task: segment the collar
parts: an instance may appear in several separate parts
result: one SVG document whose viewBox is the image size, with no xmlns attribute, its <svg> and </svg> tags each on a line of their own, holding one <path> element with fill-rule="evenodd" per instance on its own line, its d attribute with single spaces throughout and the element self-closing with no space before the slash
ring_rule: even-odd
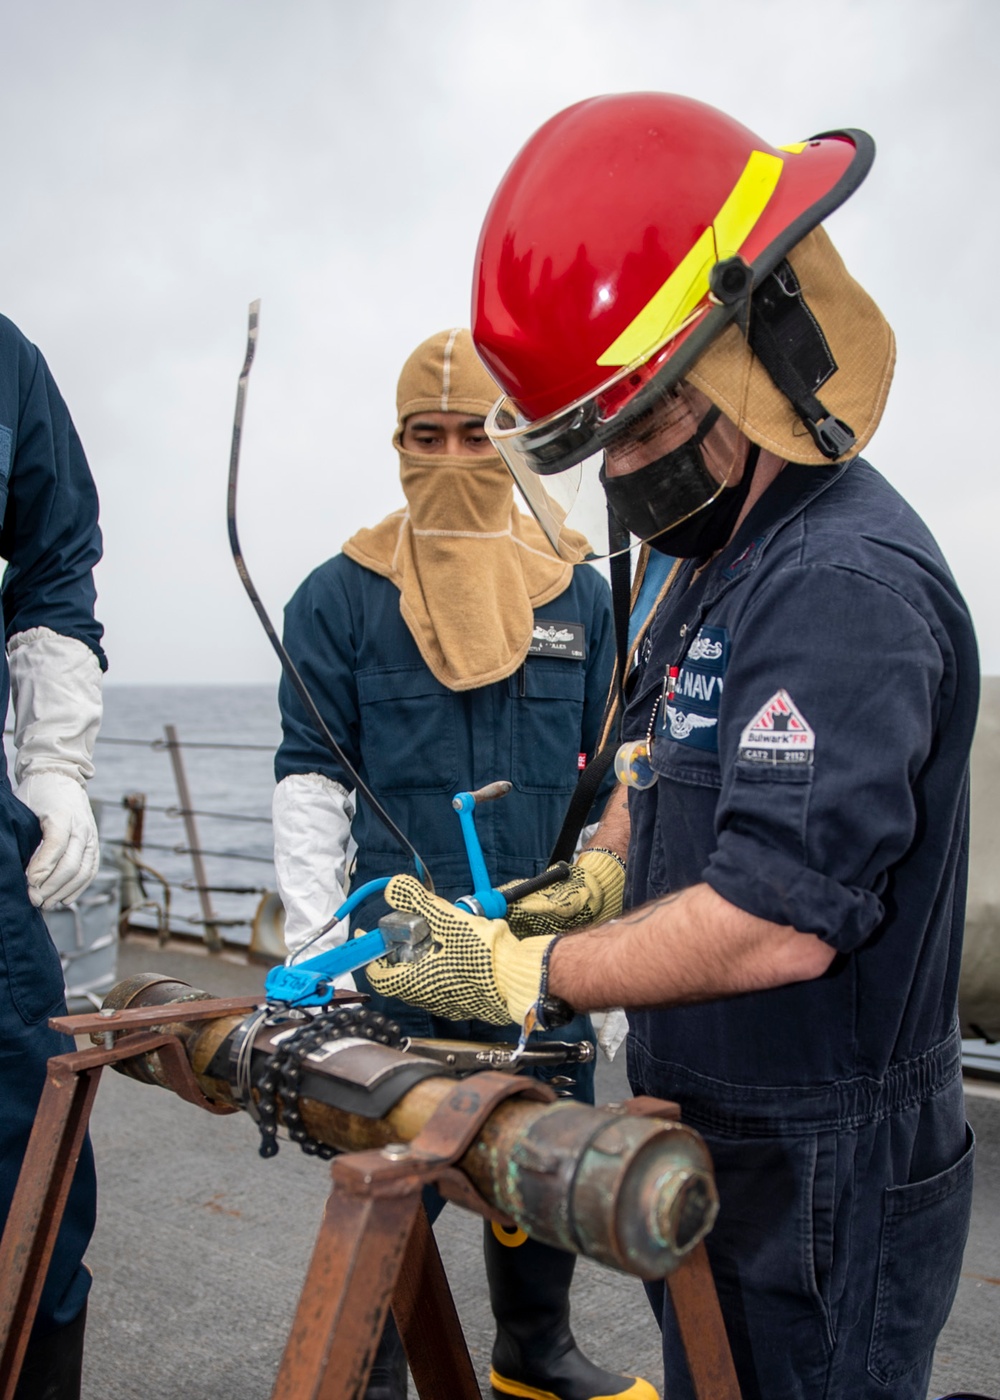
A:
<svg viewBox="0 0 1000 1400">
<path fill-rule="evenodd" d="M 697 581 L 698 560 L 688 560 L 683 563 L 649 631 L 650 642 L 655 645 L 654 632 L 666 623 L 666 614 L 672 598 L 676 599 L 677 609 L 669 623 L 677 634 L 669 658 L 670 666 L 679 670 L 705 618 L 729 589 L 754 572 L 773 538 L 840 478 L 856 459 L 826 467 L 788 463 L 753 507 L 734 538 L 717 557 L 706 565 Z M 654 687 L 663 683 L 663 675 L 644 677 L 632 698 L 637 704 Z M 689 598 L 688 617 L 684 616 L 683 601 L 686 594 Z"/>
<path fill-rule="evenodd" d="M 711 606 L 733 584 L 754 571 L 772 539 L 840 478 L 852 463 L 846 462 L 825 467 L 788 463 L 752 508 L 734 538 L 706 568 L 707 584 L 702 595 L 705 607 Z M 683 587 L 698 566 L 697 561 L 690 561 L 681 570 L 679 582 Z"/>
</svg>

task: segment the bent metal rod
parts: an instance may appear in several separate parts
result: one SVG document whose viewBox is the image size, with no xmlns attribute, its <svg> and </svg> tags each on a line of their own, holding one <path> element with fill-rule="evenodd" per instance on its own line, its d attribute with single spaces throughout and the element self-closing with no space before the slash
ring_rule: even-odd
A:
<svg viewBox="0 0 1000 1400">
<path fill-rule="evenodd" d="M 237 531 L 237 488 L 245 406 L 250 371 L 254 360 L 258 333 L 260 299 L 249 304 L 248 331 L 244 362 L 239 376 L 232 434 L 227 493 L 227 526 L 231 552 L 239 577 L 286 675 L 321 739 L 340 763 L 356 789 L 364 798 L 377 818 L 413 861 L 417 874 L 427 888 L 433 893 L 434 885 L 429 871 L 411 842 L 392 819 L 355 769 L 334 738 L 271 621 L 245 563 Z"/>
</svg>

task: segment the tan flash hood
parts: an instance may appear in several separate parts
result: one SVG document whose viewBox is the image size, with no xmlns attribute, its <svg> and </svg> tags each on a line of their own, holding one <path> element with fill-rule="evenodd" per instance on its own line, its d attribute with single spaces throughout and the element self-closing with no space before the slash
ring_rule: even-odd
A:
<svg viewBox="0 0 1000 1400">
<path fill-rule="evenodd" d="M 804 301 L 828 345 L 836 369 L 817 391 L 829 413 L 852 428 L 855 440 L 843 457 L 853 457 L 862 451 L 875 432 L 884 410 L 895 363 L 895 340 L 890 326 L 869 294 L 851 277 L 823 227 L 817 227 L 792 249 L 787 259 L 799 284 Z M 749 347 L 741 329 L 732 322 L 686 372 L 685 379 L 706 394 L 749 439 L 783 459 L 799 463 L 821 465 L 831 460 L 820 451 L 790 403 Z"/>
</svg>

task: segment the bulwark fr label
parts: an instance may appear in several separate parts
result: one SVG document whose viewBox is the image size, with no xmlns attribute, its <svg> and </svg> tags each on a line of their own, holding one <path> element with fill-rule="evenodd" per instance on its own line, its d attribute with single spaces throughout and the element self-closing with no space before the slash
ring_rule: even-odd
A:
<svg viewBox="0 0 1000 1400">
<path fill-rule="evenodd" d="M 788 693 L 782 689 L 775 694 L 742 732 L 738 758 L 743 761 L 774 764 L 781 763 L 809 764 L 813 762 L 816 735 Z"/>
<path fill-rule="evenodd" d="M 529 655 L 557 656 L 565 659 L 582 660 L 586 659 L 585 628 L 581 623 L 546 621 L 536 621 L 531 642 L 528 649 Z"/>
</svg>

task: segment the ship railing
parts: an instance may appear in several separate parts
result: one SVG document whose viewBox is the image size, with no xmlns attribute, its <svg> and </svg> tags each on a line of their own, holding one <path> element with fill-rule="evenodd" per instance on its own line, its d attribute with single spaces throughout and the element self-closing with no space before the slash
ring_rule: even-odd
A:
<svg viewBox="0 0 1000 1400">
<path fill-rule="evenodd" d="M 274 745 L 222 740 L 181 739 L 174 724 L 166 724 L 161 738 L 124 738 L 100 735 L 97 744 L 143 748 L 168 755 L 176 801 L 152 802 L 142 792 L 126 792 L 119 800 L 97 799 L 94 805 L 106 812 L 112 804 L 125 809 L 125 828 L 122 837 L 102 835 L 102 847 L 121 874 L 118 924 L 120 937 L 155 934 L 161 945 L 172 939 L 201 943 L 209 953 L 235 953 L 270 963 L 283 956 L 283 910 L 274 888 L 272 855 L 246 849 L 235 834 L 249 827 L 271 826 L 271 815 L 219 809 L 218 804 L 199 805 L 194 799 L 184 755 L 188 751 L 223 751 L 274 755 Z M 267 868 L 263 882 L 210 877 L 208 862 L 243 862 Z M 146 838 L 146 814 L 183 824 L 184 840 L 174 842 Z M 233 825 L 233 845 L 204 844 L 200 837 L 198 819 Z M 166 873 L 158 855 L 186 858 L 190 875 L 179 878 L 175 872 Z M 239 901 L 237 913 L 223 913 L 212 898 L 216 895 Z M 196 895 L 198 912 L 181 912 L 177 894 Z M 233 935 L 239 930 L 250 930 L 241 937 Z"/>
</svg>

